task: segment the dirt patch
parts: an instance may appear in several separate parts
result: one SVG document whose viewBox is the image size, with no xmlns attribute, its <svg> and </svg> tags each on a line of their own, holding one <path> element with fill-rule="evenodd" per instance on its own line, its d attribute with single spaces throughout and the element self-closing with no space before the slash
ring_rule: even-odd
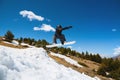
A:
<svg viewBox="0 0 120 80">
<path fill-rule="evenodd" d="M 8 47 L 17 48 L 21 49 L 28 48 L 28 46 L 16 45 L 5 43 L 4 41 L 0 41 L 0 45 L 2 45 Z"/>
<path fill-rule="evenodd" d="M 68 56 L 71 58 L 79 62 L 83 63 L 87 65 L 89 69 L 96 71 L 97 71 L 99 67 L 101 64 L 88 60 L 80 58 L 79 58 L 72 56 Z"/>
</svg>

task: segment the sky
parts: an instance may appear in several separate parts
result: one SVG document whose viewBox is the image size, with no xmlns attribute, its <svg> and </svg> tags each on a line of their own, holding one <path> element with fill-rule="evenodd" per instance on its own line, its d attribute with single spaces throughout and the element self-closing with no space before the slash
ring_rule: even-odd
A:
<svg viewBox="0 0 120 80">
<path fill-rule="evenodd" d="M 68 30 L 62 31 L 65 36 L 67 41 L 76 41 L 76 43 L 72 45 L 68 46 L 75 50 L 79 52 L 85 51 L 83 52 L 87 51 L 91 53 L 98 53 L 102 55 L 103 56 L 112 57 L 117 55 L 120 54 L 120 0 L 0 0 L 0 36 L 4 36 L 4 35 L 9 29 L 15 36 L 15 38 L 26 37 L 28 37 L 33 38 L 37 40 L 40 39 L 45 39 L 50 43 L 54 42 L 52 40 L 55 30 L 56 26 L 60 24 L 64 27 L 68 26 L 72 26 L 72 28 Z M 56 41 L 59 43 L 59 40 Z"/>
</svg>

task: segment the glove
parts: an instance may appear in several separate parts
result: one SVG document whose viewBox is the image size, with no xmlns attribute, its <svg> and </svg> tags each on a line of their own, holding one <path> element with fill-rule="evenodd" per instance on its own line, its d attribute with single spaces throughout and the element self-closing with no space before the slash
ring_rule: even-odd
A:
<svg viewBox="0 0 120 80">
<path fill-rule="evenodd" d="M 69 26 L 69 28 L 72 28 L 72 26 Z"/>
</svg>

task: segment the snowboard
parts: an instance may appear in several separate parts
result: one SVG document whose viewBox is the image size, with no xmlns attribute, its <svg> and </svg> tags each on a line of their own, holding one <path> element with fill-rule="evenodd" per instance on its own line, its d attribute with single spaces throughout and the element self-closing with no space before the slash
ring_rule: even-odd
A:
<svg viewBox="0 0 120 80">
<path fill-rule="evenodd" d="M 76 43 L 76 41 L 69 41 L 71 42 L 66 42 L 63 44 L 60 43 L 56 44 L 46 45 L 47 48 L 57 47 L 61 47 L 67 45 L 71 45 Z"/>
</svg>

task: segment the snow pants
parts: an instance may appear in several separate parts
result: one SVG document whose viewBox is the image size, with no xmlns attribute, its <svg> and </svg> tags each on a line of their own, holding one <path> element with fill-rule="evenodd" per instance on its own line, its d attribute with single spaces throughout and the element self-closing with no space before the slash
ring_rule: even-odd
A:
<svg viewBox="0 0 120 80">
<path fill-rule="evenodd" d="M 60 39 L 61 43 L 61 44 L 65 44 L 64 43 L 66 40 L 64 34 L 58 35 L 59 34 L 55 34 L 53 38 L 53 43 L 57 43 L 57 41 L 55 40 Z"/>
</svg>

